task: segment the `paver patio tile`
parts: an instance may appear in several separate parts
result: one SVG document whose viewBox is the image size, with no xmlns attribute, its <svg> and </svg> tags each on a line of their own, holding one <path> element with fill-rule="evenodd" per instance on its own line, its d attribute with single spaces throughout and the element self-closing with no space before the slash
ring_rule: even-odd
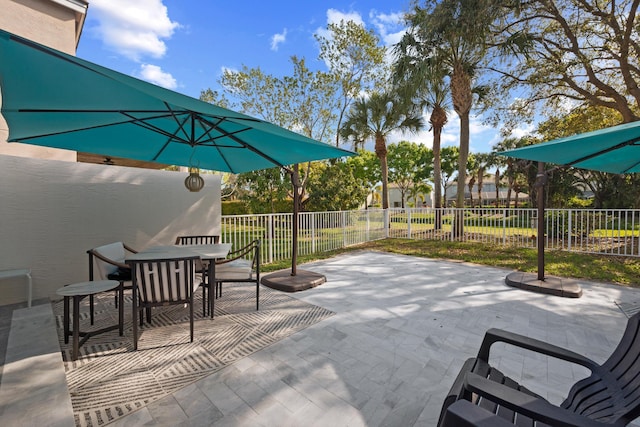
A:
<svg viewBox="0 0 640 427">
<path fill-rule="evenodd" d="M 173 419 L 178 425 L 188 414 L 193 425 L 206 425 L 203 421 L 209 418 L 212 426 L 368 426 L 432 426 L 437 422 L 442 401 L 466 359 L 476 354 L 485 331 L 494 326 L 573 349 L 599 361 L 604 360 L 621 336 L 627 319 L 614 303 L 619 300 L 640 300 L 640 290 L 594 283 L 583 283 L 583 297 L 575 300 L 531 293 L 505 286 L 504 279 L 510 271 L 468 264 L 361 251 L 309 264 L 304 268 L 326 274 L 327 284 L 291 296 L 333 311 L 335 315 L 249 356 L 196 383 L 193 389 L 186 389 L 163 402 L 150 405 L 149 414 L 160 419 L 174 408 Z M 492 347 L 491 360 L 498 368 L 551 399 L 562 399 L 564 382 L 571 383 L 583 373 L 580 369 L 519 349 L 498 344 Z M 134 426 L 151 422 L 145 408 L 126 418 Z M 212 407 L 206 407 L 200 399 L 210 400 Z M 181 401 L 192 397 L 193 407 Z"/>
</svg>

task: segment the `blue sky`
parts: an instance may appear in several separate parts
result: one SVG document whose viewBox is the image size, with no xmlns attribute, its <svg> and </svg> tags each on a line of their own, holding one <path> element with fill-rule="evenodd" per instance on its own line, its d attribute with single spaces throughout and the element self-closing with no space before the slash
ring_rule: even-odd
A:
<svg viewBox="0 0 640 427">
<path fill-rule="evenodd" d="M 382 2 L 374 0 L 357 0 L 350 2 L 319 0 L 310 1 L 298 0 L 230 0 L 90 0 L 87 18 L 77 52 L 79 57 L 197 98 L 202 90 L 208 88 L 221 91 L 217 82 L 224 68 L 238 69 L 243 65 L 260 68 L 266 73 L 280 76 L 291 73 L 290 56 L 305 57 L 311 68 L 324 69 L 324 64 L 317 59 L 318 49 L 313 34 L 326 28 L 327 23 L 351 19 L 376 30 L 386 46 L 391 46 L 398 41 L 403 32 L 402 13 L 409 8 L 409 0 L 393 0 Z M 483 125 L 480 118 L 474 117 L 471 126 L 471 152 L 488 152 L 498 139 L 496 130 Z M 443 145 L 457 145 L 459 124 L 455 112 L 450 112 L 450 120 L 443 135 Z M 393 135 L 390 142 L 405 139 L 431 146 L 432 137 L 425 131 L 419 134 Z"/>
</svg>

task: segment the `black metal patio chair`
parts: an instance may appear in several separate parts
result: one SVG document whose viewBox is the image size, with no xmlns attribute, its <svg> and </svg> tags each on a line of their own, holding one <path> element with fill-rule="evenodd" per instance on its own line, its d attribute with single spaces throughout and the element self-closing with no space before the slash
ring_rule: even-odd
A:
<svg viewBox="0 0 640 427">
<path fill-rule="evenodd" d="M 548 343 L 513 333 L 497 329 L 487 331 L 477 356 L 466 361 L 443 404 L 438 425 L 444 427 L 444 419 L 449 406 L 461 399 L 474 403 L 489 413 L 497 415 L 517 426 L 624 426 L 640 416 L 640 312 L 629 319 L 623 337 L 607 361 L 601 365 L 579 354 Z M 565 400 L 557 407 L 488 364 L 490 347 L 497 342 L 501 342 L 583 366 L 592 371 L 590 376 L 575 383 L 571 388 Z"/>
</svg>

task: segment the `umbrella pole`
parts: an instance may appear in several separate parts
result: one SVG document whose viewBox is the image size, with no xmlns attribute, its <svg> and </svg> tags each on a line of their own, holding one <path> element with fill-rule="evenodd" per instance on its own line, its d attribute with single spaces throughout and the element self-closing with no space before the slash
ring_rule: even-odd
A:
<svg viewBox="0 0 640 427">
<path fill-rule="evenodd" d="M 299 165 L 295 165 L 294 169 L 289 171 L 293 188 L 293 196 L 292 241 L 292 255 L 291 276 L 296 276 L 297 272 L 297 263 L 298 241 L 298 225 L 299 203 L 300 196 L 299 192 L 300 184 L 297 166 Z"/>
<path fill-rule="evenodd" d="M 538 187 L 537 196 L 537 239 L 538 261 L 538 268 L 537 279 L 543 281 L 545 277 L 545 261 L 544 246 L 545 248 L 544 239 L 545 238 L 544 231 L 544 214 L 545 210 L 544 203 L 544 190 L 547 180 L 547 176 L 544 167 L 544 162 L 538 162 L 537 182 L 536 185 Z"/>
</svg>

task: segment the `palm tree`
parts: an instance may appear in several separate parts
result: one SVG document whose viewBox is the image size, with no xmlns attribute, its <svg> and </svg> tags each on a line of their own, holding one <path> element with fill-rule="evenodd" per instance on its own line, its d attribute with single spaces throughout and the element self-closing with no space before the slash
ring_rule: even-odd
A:
<svg viewBox="0 0 640 427">
<path fill-rule="evenodd" d="M 468 158 L 466 171 L 467 171 L 469 178 L 467 183 L 467 187 L 469 191 L 470 201 L 469 203 L 472 208 L 474 204 L 473 199 L 473 188 L 476 183 L 476 174 L 478 169 L 478 165 L 476 161 L 475 155 L 470 154 Z"/>
<path fill-rule="evenodd" d="M 491 164 L 492 160 L 492 156 L 487 153 L 476 153 L 475 157 L 477 169 L 477 186 L 478 202 L 480 207 L 482 207 L 482 191 L 484 183 L 484 178 L 488 176 L 486 170 Z"/>
<path fill-rule="evenodd" d="M 388 92 L 383 93 L 375 92 L 368 97 L 360 97 L 352 106 L 340 131 L 341 137 L 355 141 L 363 141 L 373 138 L 375 143 L 375 153 L 380 162 L 382 178 L 382 209 L 389 209 L 387 151 L 386 138 L 393 131 L 408 131 L 415 132 L 425 127 L 422 118 L 413 112 L 413 107 L 409 102 L 395 96 Z"/>
<path fill-rule="evenodd" d="M 408 32 L 414 35 L 420 46 L 420 54 L 428 61 L 434 61 L 447 67 L 453 108 L 460 119 L 460 137 L 458 171 L 458 185 L 456 206 L 462 208 L 464 204 L 467 159 L 469 154 L 469 136 L 470 114 L 474 101 L 473 81 L 479 65 L 486 51 L 486 42 L 489 26 L 493 19 L 493 2 L 480 0 L 444 0 L 437 2 L 428 2 L 428 9 L 415 5 L 413 11 L 406 16 L 410 27 Z M 456 218 L 454 230 L 455 236 L 463 235 L 463 218 Z"/>
<path fill-rule="evenodd" d="M 445 81 L 446 71 L 441 62 L 424 59 L 420 52 L 422 45 L 413 33 L 408 31 L 396 46 L 394 52 L 396 59 L 394 66 L 394 82 L 403 89 L 404 96 L 414 97 L 416 105 L 425 110 L 431 112 L 429 118 L 430 129 L 433 133 L 433 161 L 435 224 L 435 230 L 442 229 L 442 179 L 441 156 L 441 139 L 442 131 L 448 120 L 447 111 L 450 107 L 450 94 L 449 87 Z"/>
</svg>

